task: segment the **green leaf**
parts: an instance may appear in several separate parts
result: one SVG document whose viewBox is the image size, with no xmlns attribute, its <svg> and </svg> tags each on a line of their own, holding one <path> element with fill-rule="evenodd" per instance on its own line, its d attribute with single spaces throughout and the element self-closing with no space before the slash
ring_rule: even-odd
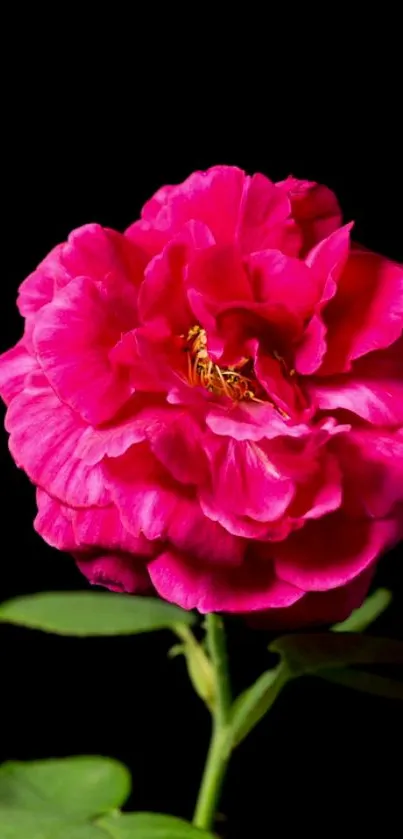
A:
<svg viewBox="0 0 403 839">
<path fill-rule="evenodd" d="M 352 612 L 350 616 L 345 621 L 336 624 L 332 627 L 332 631 L 337 632 L 362 632 L 378 618 L 386 609 L 389 605 L 392 599 L 392 595 L 390 591 L 380 588 L 367 598 L 361 606 Z"/>
<path fill-rule="evenodd" d="M 192 624 L 195 620 L 195 614 L 157 599 L 130 596 L 121 594 L 82 592 L 74 592 L 64 593 L 41 593 L 11 600 L 0 605 L 0 621 L 64 635 L 85 636 L 132 634 L 173 627 L 177 623 Z"/>
<path fill-rule="evenodd" d="M 185 626 L 178 625 L 174 628 L 177 635 L 181 638 L 182 644 L 174 646 L 169 653 L 172 658 L 182 653 L 186 660 L 190 680 L 198 696 L 203 700 L 211 712 L 213 710 L 216 693 L 216 683 L 214 669 L 210 659 L 202 645 L 198 643 L 192 632 Z"/>
<path fill-rule="evenodd" d="M 100 757 L 83 757 L 55 760 L 47 760 L 23 763 L 17 762 L 7 762 L 0 767 L 0 807 L 39 813 L 52 814 L 60 819 L 65 815 L 71 820 L 88 818 L 101 815 L 122 806 L 130 793 L 131 783 L 129 773 L 123 765 L 114 760 Z"/>
<path fill-rule="evenodd" d="M 403 701 L 403 683 L 396 680 L 370 673 L 353 669 L 326 669 L 318 671 L 317 675 L 327 681 L 360 691 L 374 695 Z"/>
<path fill-rule="evenodd" d="M 254 684 L 237 697 L 231 709 L 229 725 L 229 748 L 233 749 L 244 739 L 269 710 L 288 679 L 288 669 L 282 662 L 279 666 L 262 674 Z"/>
<path fill-rule="evenodd" d="M 171 816 L 147 813 L 134 813 L 132 814 L 124 814 L 101 819 L 98 823 L 100 827 L 106 830 L 111 839 L 214 839 L 212 834 L 199 829 L 186 822 Z"/>
<path fill-rule="evenodd" d="M 270 650 L 280 654 L 288 666 L 291 676 L 295 677 L 310 673 L 314 673 L 323 668 L 343 667 L 356 664 L 403 664 L 403 642 L 376 637 L 340 633 L 334 634 L 330 633 L 314 633 L 282 636 L 274 641 L 270 646 Z"/>
<path fill-rule="evenodd" d="M 110 839 L 110 834 L 95 825 L 89 824 L 78 824 L 40 813 L 34 813 L 9 809 L 0 808 L 0 839 Z"/>
</svg>

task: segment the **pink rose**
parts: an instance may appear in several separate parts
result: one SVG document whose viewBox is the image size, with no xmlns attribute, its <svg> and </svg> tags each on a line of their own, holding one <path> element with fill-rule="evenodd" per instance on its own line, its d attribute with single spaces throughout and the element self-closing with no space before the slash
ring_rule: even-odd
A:
<svg viewBox="0 0 403 839">
<path fill-rule="evenodd" d="M 19 306 L 26 323 L 23 339 L 0 358 L 0 388 L 8 407 L 6 422 L 13 456 L 38 488 L 37 530 L 51 545 L 72 553 L 89 581 L 127 592 L 153 591 L 182 607 L 205 611 L 270 612 L 271 621 L 286 624 L 340 619 L 364 598 L 378 556 L 401 537 L 403 529 L 403 267 L 350 244 L 350 225 L 341 226 L 340 209 L 328 188 L 290 178 L 276 186 L 260 174 L 250 178 L 237 168 L 220 166 L 191 175 L 182 185 L 164 187 L 145 205 L 141 218 L 122 235 L 94 224 L 73 231 L 67 243 L 57 246 L 20 287 Z"/>
</svg>

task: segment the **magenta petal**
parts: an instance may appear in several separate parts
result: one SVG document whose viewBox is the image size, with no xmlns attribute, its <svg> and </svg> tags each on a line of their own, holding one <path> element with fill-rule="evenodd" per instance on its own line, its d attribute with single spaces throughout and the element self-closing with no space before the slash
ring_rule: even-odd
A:
<svg viewBox="0 0 403 839">
<path fill-rule="evenodd" d="M 345 585 L 325 591 L 307 593 L 294 604 L 289 607 L 269 610 L 253 617 L 253 625 L 260 628 L 290 631 L 295 628 L 312 625 L 329 624 L 345 620 L 353 610 L 361 605 L 367 593 L 374 574 L 374 567 L 371 566 Z"/>
<path fill-rule="evenodd" d="M 285 191 L 291 202 L 292 215 L 297 222 L 301 230 L 303 238 L 303 253 L 305 253 L 316 244 L 327 237 L 340 226 L 342 218 L 340 207 L 334 193 L 326 186 L 314 182 L 299 180 L 291 176 L 284 181 L 275 185 Z"/>
<path fill-rule="evenodd" d="M 303 335 L 300 343 L 295 352 L 295 370 L 302 375 L 306 376 L 314 374 L 320 367 L 327 350 L 326 335 L 326 327 L 319 315 L 315 314 L 311 319 Z"/>
<path fill-rule="evenodd" d="M 197 248 L 207 248 L 214 244 L 214 240 L 208 228 L 197 222 L 189 222 L 177 236 L 167 244 L 166 248 L 149 263 L 139 293 L 139 317 L 142 324 L 157 322 L 162 328 L 166 334 L 178 335 L 187 333 L 192 323 L 192 315 L 184 287 L 184 278 L 188 262 Z"/>
<path fill-rule="evenodd" d="M 52 300 L 56 289 L 64 286 L 70 281 L 71 276 L 62 263 L 63 245 L 57 245 L 46 257 L 39 265 L 35 271 L 28 276 L 20 286 L 18 300 L 18 306 L 22 315 L 27 318 L 37 313 L 41 308 Z"/>
<path fill-rule="evenodd" d="M 38 512 L 34 522 L 34 527 L 37 532 L 49 545 L 63 551 L 70 552 L 74 551 L 77 547 L 77 542 L 73 530 L 70 513 L 70 510 L 39 488 L 36 495 L 38 508 Z"/>
<path fill-rule="evenodd" d="M 337 294 L 326 309 L 326 320 L 328 327 L 328 352 L 324 362 L 323 374 L 350 370 L 352 361 L 368 353 L 389 346 L 400 337 L 403 327 L 403 268 L 385 258 L 368 251 L 357 250 L 352 252 L 339 282 Z"/>
<path fill-rule="evenodd" d="M 207 304 L 211 314 L 216 314 L 224 308 L 229 310 L 234 301 L 253 301 L 252 292 L 247 273 L 244 268 L 239 251 L 232 246 L 224 247 L 210 247 L 196 253 L 189 267 L 186 278 L 186 285 L 192 302 L 194 293 L 198 293 Z"/>
<path fill-rule="evenodd" d="M 91 547 L 112 550 L 126 551 L 144 556 L 152 556 L 155 551 L 153 544 L 142 535 L 135 537 L 123 525 L 117 509 L 113 504 L 107 507 L 97 508 L 93 507 L 85 510 L 76 510 L 72 512 L 71 519 L 76 542 L 80 549 Z"/>
<path fill-rule="evenodd" d="M 350 374 L 328 377 L 318 377 L 307 383 L 307 389 L 313 400 L 320 409 L 334 411 L 340 409 L 348 410 L 373 424 L 382 426 L 399 425 L 403 423 L 403 341 L 402 339 L 386 350 L 371 354 L 355 362 Z"/>
<path fill-rule="evenodd" d="M 60 260 L 70 277 L 90 277 L 94 283 L 104 283 L 107 278 L 112 275 L 127 280 L 134 285 L 138 286 L 142 279 L 144 269 L 146 262 L 145 256 L 138 247 L 117 231 L 93 223 L 85 225 L 75 230 L 69 235 L 68 240 L 62 247 Z"/>
<path fill-rule="evenodd" d="M 124 369 L 115 369 L 110 363 L 109 352 L 120 336 L 119 328 L 120 318 L 116 317 L 113 297 L 103 296 L 90 279 L 80 278 L 71 281 L 65 289 L 60 291 L 52 303 L 43 308 L 37 319 L 34 335 L 34 344 L 41 364 L 50 383 L 61 399 L 81 414 L 84 419 L 95 424 L 103 422 L 113 416 L 129 397 L 132 391 L 127 373 Z M 128 314 L 134 299 L 129 296 L 125 300 Z M 123 309 L 124 288 L 120 305 Z M 121 328 L 126 326 L 122 317 Z M 133 307 L 133 322 L 135 316 Z"/>
<path fill-rule="evenodd" d="M 253 442 L 218 438 L 210 439 L 208 452 L 211 463 L 211 480 L 212 492 L 206 494 L 209 506 L 216 510 L 217 520 L 221 522 L 221 513 L 225 516 L 226 512 L 265 523 L 278 519 L 285 511 L 294 495 L 294 486 L 292 481 L 280 474 L 277 468 L 260 446 Z"/>
<path fill-rule="evenodd" d="M 10 434 L 10 449 L 18 465 L 24 469 L 33 482 L 66 504 L 77 507 L 108 504 L 109 494 L 105 484 L 104 474 L 100 466 L 88 466 L 75 454 L 85 426 L 70 408 L 61 403 L 42 375 L 33 377 L 22 393 L 14 398 L 7 412 L 6 427 Z"/>
<path fill-rule="evenodd" d="M 203 446 L 203 434 L 199 424 L 188 411 L 178 412 L 171 408 L 166 414 L 162 422 L 158 423 L 158 416 L 155 423 L 150 425 L 147 436 L 150 442 L 150 447 L 154 454 L 177 481 L 186 484 L 199 484 L 206 480 L 207 474 L 207 460 Z"/>
<path fill-rule="evenodd" d="M 282 246 L 287 247 L 288 239 L 295 240 L 291 230 L 287 228 L 287 221 L 290 215 L 291 207 L 287 194 L 264 176 L 260 174 L 254 174 L 245 184 L 241 208 L 241 214 L 238 231 L 238 242 L 243 253 L 249 253 Z"/>
<path fill-rule="evenodd" d="M 340 586 L 350 581 L 376 560 L 382 552 L 396 540 L 398 530 L 396 522 L 387 520 L 382 521 L 358 520 L 349 519 L 339 511 L 315 521 L 308 522 L 302 529 L 292 534 L 286 541 L 277 543 L 275 547 L 275 566 L 277 575 L 282 579 L 306 591 L 322 591 Z"/>
<path fill-rule="evenodd" d="M 245 541 L 234 536 L 218 523 L 205 516 L 197 500 L 193 499 L 182 499 L 181 503 L 177 508 L 176 514 L 172 515 L 167 532 L 168 540 L 176 549 L 209 566 L 214 564 L 218 566 L 239 565 L 243 559 L 246 545 Z"/>
<path fill-rule="evenodd" d="M 151 561 L 148 567 L 151 580 L 160 596 L 186 609 L 198 609 L 201 613 L 216 612 L 245 612 L 283 606 L 289 606 L 303 596 L 303 592 L 289 584 L 276 579 L 270 562 L 256 563 L 245 561 L 240 568 L 232 568 L 227 571 L 210 568 L 192 562 L 190 558 L 173 551 L 168 551 Z"/>
<path fill-rule="evenodd" d="M 257 442 L 265 438 L 270 439 L 280 436 L 300 437 L 306 435 L 309 431 L 309 427 L 304 424 L 295 424 L 284 420 L 271 404 L 263 405 L 245 402 L 229 408 L 222 408 L 218 406 L 212 406 L 206 418 L 207 425 L 217 435 L 231 437 L 240 441 L 248 440 Z"/>
<path fill-rule="evenodd" d="M 171 519 L 181 509 L 181 497 L 177 486 L 169 477 L 145 443 L 139 443 L 127 451 L 122 457 L 105 461 L 105 472 L 112 497 L 119 510 L 124 526 L 137 537 L 142 533 L 150 540 L 166 538 Z"/>
<path fill-rule="evenodd" d="M 0 356 L 0 394 L 7 406 L 14 396 L 18 395 L 23 389 L 25 380 L 29 374 L 39 369 L 37 361 L 27 351 L 24 345 L 24 341 L 22 339 L 16 346 L 7 351 Z"/>
<path fill-rule="evenodd" d="M 172 409 L 165 405 L 152 403 L 142 394 L 135 394 L 127 404 L 125 412 L 116 416 L 110 423 L 95 428 L 88 426 L 83 433 L 77 447 L 77 453 L 89 466 L 98 463 L 106 456 L 116 458 L 123 454 L 134 444 L 146 440 L 154 427 L 161 428 L 165 422 L 167 426 L 172 418 Z"/>
<path fill-rule="evenodd" d="M 206 171 L 194 172 L 181 184 L 159 190 L 152 200 L 146 204 L 142 220 L 129 227 L 126 234 L 130 239 L 148 248 L 149 252 L 158 252 L 190 219 L 196 219 L 210 229 L 217 243 L 228 243 L 233 241 L 238 222 L 241 202 L 246 178 L 245 173 L 236 167 L 216 166 Z"/>
<path fill-rule="evenodd" d="M 110 554 L 101 552 L 94 555 L 78 552 L 75 557 L 78 568 L 87 578 L 91 584 L 105 587 L 114 592 L 133 594 L 147 592 L 150 587 L 150 583 L 146 567 L 142 561 L 131 554 Z"/>
<path fill-rule="evenodd" d="M 347 435 L 342 436 L 337 440 L 338 453 L 342 463 L 346 481 L 351 497 L 351 503 L 370 517 L 380 518 L 393 514 L 396 505 L 403 502 L 403 433 L 383 430 L 375 430 L 367 428 L 355 428 Z"/>
<path fill-rule="evenodd" d="M 264 303 L 273 310 L 282 310 L 302 322 L 313 314 L 316 304 L 320 301 L 325 283 L 325 278 L 310 268 L 302 261 L 285 255 L 278 250 L 267 250 L 251 255 L 248 259 L 248 265 L 251 276 L 251 281 L 255 300 Z"/>
</svg>

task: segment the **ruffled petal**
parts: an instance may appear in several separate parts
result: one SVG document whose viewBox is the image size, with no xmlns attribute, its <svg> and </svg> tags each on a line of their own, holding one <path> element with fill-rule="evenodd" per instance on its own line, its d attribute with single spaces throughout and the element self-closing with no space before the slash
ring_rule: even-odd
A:
<svg viewBox="0 0 403 839">
<path fill-rule="evenodd" d="M 10 434 L 10 448 L 18 466 L 23 468 L 33 482 L 64 503 L 74 507 L 83 507 L 107 504 L 110 499 L 101 465 L 89 466 L 77 456 L 76 450 L 85 428 L 79 417 L 66 405 L 61 402 L 41 374 L 31 377 L 23 392 L 14 398 L 9 407 L 6 418 L 6 427 Z"/>
<path fill-rule="evenodd" d="M 314 521 L 309 522 L 300 530 L 291 534 L 286 541 L 275 543 L 275 566 L 277 575 L 282 579 L 306 591 L 323 591 L 346 584 L 376 561 L 380 554 L 394 543 L 399 531 L 395 520 L 373 521 L 362 519 L 349 519 L 341 512 L 336 512 Z"/>
<path fill-rule="evenodd" d="M 192 561 L 189 557 L 174 551 L 168 551 L 151 561 L 148 567 L 151 580 L 160 596 L 186 609 L 198 609 L 200 613 L 217 612 L 245 612 L 283 606 L 289 606 L 304 595 L 298 588 L 275 578 L 270 562 L 255 563 L 246 559 L 242 566 L 225 570 L 214 569 Z"/>
<path fill-rule="evenodd" d="M 348 435 L 342 435 L 337 441 L 337 452 L 343 467 L 348 494 L 346 501 L 351 508 L 372 518 L 382 518 L 392 514 L 399 503 L 403 503 L 403 432 L 387 432 L 383 429 L 375 430 L 367 428 L 353 428 Z"/>
<path fill-rule="evenodd" d="M 211 231 L 216 242 L 225 244 L 233 241 L 238 224 L 240 208 L 246 177 L 244 172 L 236 167 L 217 166 L 205 171 L 194 172 L 183 183 L 160 190 L 146 205 L 142 214 L 142 219 L 129 227 L 126 232 L 127 237 L 152 253 L 157 253 L 190 219 L 195 219 L 207 226 Z"/>
<path fill-rule="evenodd" d="M 311 399 L 321 410 L 332 411 L 343 409 L 356 414 L 372 424 L 382 426 L 394 426 L 403 424 L 403 340 L 401 339 L 386 350 L 370 354 L 354 363 L 350 374 L 325 377 L 318 377 L 307 382 L 306 387 Z"/>
<path fill-rule="evenodd" d="M 189 222 L 177 236 L 167 244 L 166 248 L 149 263 L 140 289 L 138 306 L 140 322 L 145 325 L 155 323 L 163 334 L 179 335 L 183 333 L 186 335 L 193 321 L 193 316 L 187 298 L 184 286 L 184 276 L 189 260 L 196 250 L 202 248 L 207 248 L 214 244 L 214 240 L 208 228 L 198 222 Z"/>
<path fill-rule="evenodd" d="M 122 457 L 105 461 L 105 472 L 112 497 L 119 510 L 124 526 L 137 537 L 143 533 L 148 540 L 166 539 L 169 526 L 173 516 L 180 515 L 181 503 L 180 485 L 176 484 L 151 452 L 147 443 L 140 443 L 130 448 Z"/>
<path fill-rule="evenodd" d="M 98 553 L 94 555 L 83 552 L 75 553 L 76 563 L 78 567 L 91 584 L 101 586 L 115 592 L 131 594 L 143 594 L 149 591 L 151 585 L 146 566 L 142 560 L 130 554 Z"/>
<path fill-rule="evenodd" d="M 25 381 L 28 375 L 36 370 L 39 370 L 39 366 L 36 360 L 27 352 L 23 339 L 17 345 L 0 356 L 0 394 L 7 406 L 13 398 L 23 390 Z"/>
<path fill-rule="evenodd" d="M 326 308 L 325 318 L 328 329 L 327 337 L 328 349 L 321 372 L 325 374 L 349 371 L 354 360 L 368 353 L 390 346 L 400 337 L 403 327 L 403 267 L 369 251 L 356 250 L 351 252 L 347 265 L 338 284 L 337 294 Z"/>
<path fill-rule="evenodd" d="M 77 544 L 72 525 L 70 510 L 43 490 L 37 488 L 36 498 L 38 507 L 38 511 L 34 523 L 34 527 L 36 531 L 49 545 L 63 551 L 72 552 L 77 548 Z"/>
<path fill-rule="evenodd" d="M 291 176 L 282 182 L 275 185 L 284 190 L 288 196 L 291 203 L 291 211 L 293 217 L 299 225 L 303 238 L 302 253 L 306 253 L 316 244 L 328 236 L 341 225 L 342 217 L 341 210 L 335 195 L 328 187 L 314 182 L 299 180 Z"/>
<path fill-rule="evenodd" d="M 253 626 L 262 629 L 290 630 L 304 626 L 326 624 L 343 621 L 350 615 L 352 611 L 360 606 L 366 596 L 374 574 L 374 567 L 371 566 L 344 586 L 321 592 L 308 592 L 294 604 L 286 608 L 272 609 L 253 616 Z"/>
<path fill-rule="evenodd" d="M 79 278 L 71 281 L 38 316 L 34 332 L 34 344 L 42 367 L 51 385 L 62 400 L 79 413 L 87 421 L 96 424 L 106 421 L 119 410 L 129 397 L 133 389 L 126 369 L 112 366 L 108 353 L 120 336 L 120 330 L 128 325 L 127 318 L 134 310 L 135 304 L 130 287 L 123 287 L 118 314 L 114 305 L 115 293 L 104 295 L 88 278 Z M 125 305 L 126 313 L 121 317 Z"/>
<path fill-rule="evenodd" d="M 223 438 L 209 439 L 208 448 L 211 473 L 211 489 L 202 491 L 202 503 L 209 507 L 210 514 L 214 511 L 217 520 L 225 527 L 229 516 L 246 517 L 262 523 L 267 523 L 276 520 L 284 513 L 294 496 L 294 484 L 287 476 L 283 476 L 258 444 L 248 441 L 240 441 Z"/>
</svg>

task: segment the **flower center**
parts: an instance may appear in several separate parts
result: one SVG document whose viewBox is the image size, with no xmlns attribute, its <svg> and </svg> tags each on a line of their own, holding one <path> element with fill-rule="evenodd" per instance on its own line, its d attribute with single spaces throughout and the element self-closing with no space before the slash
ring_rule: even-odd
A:
<svg viewBox="0 0 403 839">
<path fill-rule="evenodd" d="M 207 349 L 207 338 L 206 331 L 196 324 L 189 331 L 185 338 L 185 348 L 188 360 L 188 378 L 191 386 L 201 386 L 218 396 L 225 396 L 235 402 L 246 401 L 252 401 L 262 403 L 269 400 L 253 374 L 253 365 L 250 359 L 245 358 L 235 365 L 221 367 L 210 358 Z M 262 399 L 258 396 L 267 397 Z"/>
</svg>

